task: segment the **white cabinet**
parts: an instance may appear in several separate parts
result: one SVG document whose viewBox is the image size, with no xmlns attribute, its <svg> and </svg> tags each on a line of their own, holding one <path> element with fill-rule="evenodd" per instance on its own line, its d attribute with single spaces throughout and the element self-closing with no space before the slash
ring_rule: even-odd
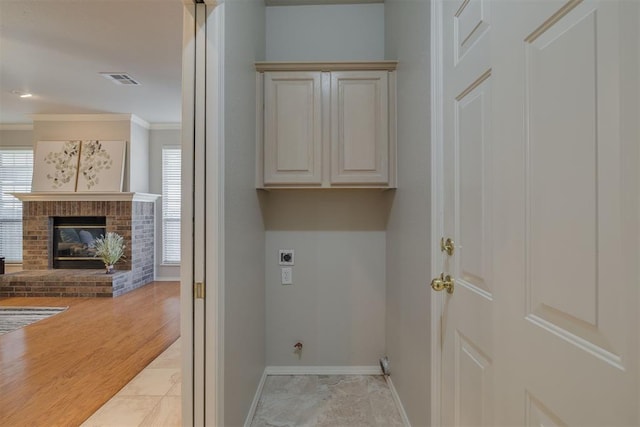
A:
<svg viewBox="0 0 640 427">
<path fill-rule="evenodd" d="M 258 188 L 361 188 L 366 187 L 395 188 L 395 61 L 376 62 L 340 63 L 257 63 L 258 109 L 256 184 Z"/>
<path fill-rule="evenodd" d="M 368 184 L 387 185 L 389 181 L 389 125 L 388 102 L 388 73 L 384 71 L 342 71 L 331 73 L 331 168 L 330 183 L 335 184 Z"/>
<path fill-rule="evenodd" d="M 322 156 L 322 119 L 321 72 L 266 72 L 264 76 L 264 184 L 321 184 L 322 176 L 321 170 Z"/>
</svg>

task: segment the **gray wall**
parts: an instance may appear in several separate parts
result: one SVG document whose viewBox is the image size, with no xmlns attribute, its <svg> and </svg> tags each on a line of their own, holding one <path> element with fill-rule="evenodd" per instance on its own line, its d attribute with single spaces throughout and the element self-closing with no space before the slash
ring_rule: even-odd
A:
<svg viewBox="0 0 640 427">
<path fill-rule="evenodd" d="M 307 191 L 287 190 L 270 192 L 264 195 L 263 212 L 268 233 L 264 250 L 267 264 L 265 277 L 267 325 L 266 333 L 267 365 L 285 366 L 300 365 L 341 366 L 375 365 L 385 349 L 384 327 L 385 319 L 385 231 L 389 207 L 388 193 L 374 190 L 337 190 Z M 361 4 L 356 5 L 288 6 L 266 7 L 267 60 L 384 60 L 384 4 Z M 293 286 L 281 286 L 280 268 L 275 262 L 279 249 L 294 248 L 298 260 L 293 268 Z M 303 340 L 304 346 L 302 358 L 292 357 L 293 346 L 297 340 Z"/>
<path fill-rule="evenodd" d="M 384 60 L 384 4 L 360 4 L 355 5 L 286 6 L 274 6 L 266 8 L 266 59 L 272 61 L 304 60 L 308 61 L 339 60 Z"/>
<path fill-rule="evenodd" d="M 166 146 L 177 147 L 181 145 L 181 129 L 152 129 L 150 131 L 149 158 L 149 192 L 156 194 L 162 194 L 162 148 Z M 162 259 L 162 201 L 160 198 L 156 203 L 156 280 L 179 280 L 180 276 L 180 266 L 166 265 L 161 265 Z"/>
<path fill-rule="evenodd" d="M 12 130 L 2 129 L 0 124 L 0 147 L 33 147 L 34 143 L 33 131 L 31 129 L 25 130 Z"/>
<path fill-rule="evenodd" d="M 267 366 L 363 366 L 377 366 L 378 358 L 385 354 L 385 231 L 379 231 L 283 231 L 277 232 L 269 231 L 267 235 L 266 269 L 267 309 Z M 280 269 L 278 262 L 278 249 L 293 249 L 295 253 L 293 272 L 293 285 L 282 285 Z M 293 352 L 296 341 L 303 341 L 304 347 L 300 360 Z"/>
<path fill-rule="evenodd" d="M 225 307 L 224 342 L 224 425 L 229 427 L 242 425 L 250 407 L 265 366 L 265 337 L 264 246 L 265 234 L 255 184 L 255 133 L 256 117 L 255 74 L 254 61 L 264 59 L 264 0 L 226 0 L 225 5 L 225 122 L 224 160 L 225 236 L 224 252 L 225 262 L 224 297 Z"/>
<path fill-rule="evenodd" d="M 61 114 L 61 120 L 51 121 L 34 121 L 34 141 L 79 140 L 88 140 L 95 139 L 127 141 L 127 154 L 125 163 L 123 191 L 129 191 L 130 185 L 129 160 L 131 155 L 132 143 L 132 134 L 131 130 L 132 124 L 130 120 L 96 121 L 73 121 L 63 120 Z"/>
<path fill-rule="evenodd" d="M 430 425 L 430 306 L 431 292 L 428 283 L 430 276 L 430 248 L 432 236 L 430 236 L 430 69 L 429 55 L 430 41 L 430 2 L 419 0 L 386 0 L 386 58 L 399 60 L 398 73 L 398 110 L 398 184 L 387 230 L 387 350 L 392 370 L 392 379 L 413 427 Z"/>
</svg>

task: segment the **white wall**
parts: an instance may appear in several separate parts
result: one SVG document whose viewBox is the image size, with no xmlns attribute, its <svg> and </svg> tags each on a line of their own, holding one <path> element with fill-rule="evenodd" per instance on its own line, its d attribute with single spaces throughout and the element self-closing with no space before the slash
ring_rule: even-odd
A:
<svg viewBox="0 0 640 427">
<path fill-rule="evenodd" d="M 358 60 L 384 60 L 384 4 L 358 4 L 353 5 L 287 6 L 274 6 L 266 8 L 266 59 L 272 61 L 283 61 L 298 60 L 303 61 Z"/>
<path fill-rule="evenodd" d="M 256 103 L 254 61 L 264 59 L 264 0 L 228 0 L 224 2 L 225 12 L 225 85 L 224 198 L 225 202 L 224 247 L 225 268 L 224 289 L 225 317 L 224 334 L 224 426 L 241 426 L 249 409 L 265 366 L 265 341 L 264 242 L 265 236 L 258 198 L 255 188 L 255 107 Z"/>
<path fill-rule="evenodd" d="M 430 306 L 431 292 L 428 281 L 432 275 L 429 268 L 431 254 L 430 217 L 430 71 L 429 52 L 430 34 L 429 30 L 430 8 L 429 2 L 414 0 L 386 0 L 386 58 L 399 60 L 397 79 L 398 83 L 397 111 L 398 121 L 398 186 L 390 215 L 387 232 L 387 352 L 391 363 L 392 379 L 413 427 L 430 425 Z"/>
<path fill-rule="evenodd" d="M 129 172 L 129 179 L 124 181 L 129 183 L 129 191 L 147 193 L 149 192 L 149 144 L 150 132 L 148 128 L 142 126 L 136 122 L 132 122 L 130 131 L 131 135 L 129 141 L 129 154 L 128 159 L 134 160 L 130 167 L 125 169 Z"/>
<path fill-rule="evenodd" d="M 181 144 L 181 131 L 179 128 L 173 129 L 152 129 L 149 134 L 150 138 L 149 149 L 149 192 L 156 194 L 162 194 L 162 148 L 166 146 L 179 147 Z M 168 265 L 162 265 L 162 201 L 160 198 L 156 203 L 156 280 L 179 280 L 180 276 L 180 266 Z"/>
<path fill-rule="evenodd" d="M 385 354 L 385 232 L 356 231 L 352 232 L 310 231 L 301 232 L 269 231 L 266 240 L 266 250 L 267 366 L 278 366 L 308 365 L 315 366 L 356 366 L 360 365 L 377 366 L 378 358 Z M 293 285 L 282 285 L 277 249 L 293 249 L 295 253 L 295 264 L 293 268 Z M 303 341 L 304 347 L 300 360 L 293 352 L 296 341 Z"/>
</svg>

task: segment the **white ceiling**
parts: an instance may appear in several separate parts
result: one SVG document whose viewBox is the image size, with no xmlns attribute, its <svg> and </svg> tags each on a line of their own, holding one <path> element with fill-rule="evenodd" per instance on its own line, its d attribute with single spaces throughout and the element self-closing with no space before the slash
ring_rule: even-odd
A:
<svg viewBox="0 0 640 427">
<path fill-rule="evenodd" d="M 79 113 L 133 113 L 150 123 L 178 123 L 181 119 L 181 59 L 182 37 L 182 0 L 0 0 L 0 123 L 30 123 L 29 114 Z M 117 85 L 101 76 L 99 72 L 128 72 L 141 86 L 125 86 Z M 31 92 L 35 96 L 24 100 L 12 93 L 13 90 Z"/>
</svg>

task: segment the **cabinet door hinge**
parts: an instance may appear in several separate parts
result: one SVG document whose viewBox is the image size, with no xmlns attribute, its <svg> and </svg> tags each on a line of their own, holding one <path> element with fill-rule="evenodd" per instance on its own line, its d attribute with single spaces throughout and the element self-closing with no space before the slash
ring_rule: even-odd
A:
<svg viewBox="0 0 640 427">
<path fill-rule="evenodd" d="M 205 299 L 205 286 L 204 282 L 195 282 L 194 285 L 194 298 L 197 299 Z"/>
</svg>

